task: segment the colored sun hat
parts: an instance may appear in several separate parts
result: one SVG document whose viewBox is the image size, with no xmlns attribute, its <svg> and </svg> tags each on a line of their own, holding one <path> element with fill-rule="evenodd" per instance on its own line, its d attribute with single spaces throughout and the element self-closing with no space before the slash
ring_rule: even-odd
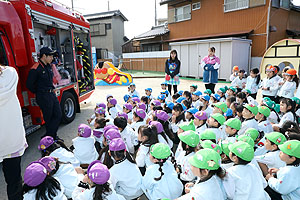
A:
<svg viewBox="0 0 300 200">
<path fill-rule="evenodd" d="M 257 130 L 254 128 L 249 128 L 245 131 L 245 135 L 250 136 L 253 140 L 254 141 L 258 138 L 259 134 L 258 130 Z"/>
<path fill-rule="evenodd" d="M 229 144 L 229 148 L 230 152 L 234 153 L 236 156 L 246 161 L 251 161 L 254 157 L 254 148 L 252 147 L 247 143 L 242 141 L 239 141 L 237 142 L 230 145 Z"/>
<path fill-rule="evenodd" d="M 46 156 L 41 158 L 37 161 L 41 163 L 42 163 L 48 172 L 51 172 L 56 169 L 56 161 L 54 157 L 48 156 Z"/>
<path fill-rule="evenodd" d="M 134 83 L 132 83 L 128 86 L 136 86 L 136 84 Z"/>
<path fill-rule="evenodd" d="M 152 93 L 152 88 L 146 88 L 145 91 L 148 91 Z"/>
<path fill-rule="evenodd" d="M 113 95 L 111 94 L 107 94 L 106 96 L 106 100 L 107 99 L 111 97 L 113 98 Z"/>
<path fill-rule="evenodd" d="M 111 105 L 116 105 L 117 104 L 117 100 L 113 98 L 109 100 L 109 103 L 113 104 Z"/>
<path fill-rule="evenodd" d="M 80 136 L 87 138 L 91 136 L 91 129 L 88 125 L 84 124 L 80 124 L 78 128 L 78 132 Z"/>
<path fill-rule="evenodd" d="M 176 103 L 180 103 L 184 100 L 186 100 L 186 98 L 184 97 L 179 97 L 176 101 Z"/>
<path fill-rule="evenodd" d="M 156 100 L 153 100 L 151 103 L 155 106 L 161 106 L 161 105 L 160 101 Z"/>
<path fill-rule="evenodd" d="M 192 94 L 197 96 L 201 96 L 202 94 L 202 92 L 198 90 L 192 93 Z"/>
<path fill-rule="evenodd" d="M 219 169 L 221 161 L 221 158 L 219 154 L 215 151 L 211 149 L 201 149 L 194 155 L 190 158 L 189 157 L 189 162 L 191 165 L 200 169 L 215 170 Z"/>
<path fill-rule="evenodd" d="M 118 151 L 125 150 L 126 148 L 125 142 L 124 142 L 122 138 L 115 138 L 111 140 L 109 144 L 109 150 L 112 151 Z"/>
<path fill-rule="evenodd" d="M 276 73 L 277 73 L 277 68 L 271 65 L 267 67 L 266 70 L 267 71 L 272 71 Z"/>
<path fill-rule="evenodd" d="M 212 94 L 211 97 L 212 97 L 218 101 L 221 99 L 220 95 L 218 94 Z"/>
<path fill-rule="evenodd" d="M 104 103 L 97 103 L 96 106 L 98 108 L 102 107 L 102 108 L 106 109 L 106 104 Z"/>
<path fill-rule="evenodd" d="M 136 109 L 135 113 L 142 119 L 144 119 L 146 116 L 146 114 L 144 110 L 142 109 Z"/>
<path fill-rule="evenodd" d="M 118 127 L 112 124 L 108 124 L 110 125 L 106 125 L 103 129 L 103 133 L 105 134 L 108 130 L 113 129 L 114 129 L 118 131 L 119 130 Z"/>
<path fill-rule="evenodd" d="M 240 130 L 241 128 L 241 121 L 239 119 L 235 118 L 230 118 L 232 119 L 229 119 L 224 123 L 225 125 L 237 130 Z"/>
<path fill-rule="evenodd" d="M 226 112 L 224 114 L 225 117 L 229 117 L 233 116 L 233 112 L 232 109 L 228 108 Z"/>
<path fill-rule="evenodd" d="M 138 97 L 134 97 L 133 96 L 132 101 L 136 103 L 140 103 L 140 99 Z"/>
<path fill-rule="evenodd" d="M 194 114 L 198 112 L 199 110 L 195 108 L 191 108 L 186 111 L 188 112 L 194 115 Z"/>
<path fill-rule="evenodd" d="M 280 111 L 280 104 L 275 104 L 274 111 L 275 109 L 275 112 L 279 113 Z"/>
<path fill-rule="evenodd" d="M 131 98 L 129 94 L 126 94 L 126 96 L 125 94 L 123 98 L 126 103 L 129 99 L 130 98 Z"/>
<path fill-rule="evenodd" d="M 186 112 L 187 111 L 187 107 L 182 103 L 179 104 L 182 106 L 183 110 L 183 112 Z"/>
<path fill-rule="evenodd" d="M 239 67 L 238 66 L 234 66 L 233 69 L 233 70 L 238 71 L 239 71 Z"/>
<path fill-rule="evenodd" d="M 297 74 L 297 71 L 294 69 L 290 69 L 286 71 L 286 75 L 291 75 L 292 76 Z"/>
<path fill-rule="evenodd" d="M 226 120 L 224 116 L 219 113 L 214 113 L 216 114 L 211 115 L 212 118 L 216 120 L 216 121 L 222 125 L 223 125 Z"/>
<path fill-rule="evenodd" d="M 169 116 L 165 111 L 161 110 L 156 110 L 154 113 L 156 117 L 160 120 L 164 121 L 165 123 L 169 118 Z"/>
<path fill-rule="evenodd" d="M 133 93 L 131 97 L 133 98 L 137 97 L 135 98 L 139 98 L 138 95 L 134 94 Z"/>
<path fill-rule="evenodd" d="M 209 89 L 206 89 L 204 92 L 204 94 L 206 94 L 210 96 L 212 93 L 213 92 Z"/>
<path fill-rule="evenodd" d="M 152 125 L 156 127 L 157 131 L 157 133 L 161 133 L 165 130 L 164 129 L 161 123 L 157 121 L 150 121 L 149 125 Z"/>
<path fill-rule="evenodd" d="M 166 94 L 164 95 L 169 96 L 169 91 L 167 90 L 163 91 L 162 90 L 161 94 Z"/>
<path fill-rule="evenodd" d="M 259 107 L 258 108 L 258 113 L 263 114 L 265 117 L 269 117 L 271 112 L 269 108 L 265 106 L 261 106 Z"/>
<path fill-rule="evenodd" d="M 178 91 L 178 93 L 181 97 L 183 93 L 183 90 L 179 90 L 181 91 Z"/>
<path fill-rule="evenodd" d="M 223 153 L 229 157 L 229 151 L 230 153 L 229 146 L 230 144 L 234 144 L 233 143 L 228 141 L 229 140 L 224 140 L 220 142 L 220 146 Z"/>
<path fill-rule="evenodd" d="M 276 144 L 276 145 L 280 145 L 284 143 L 284 142 L 288 140 L 286 138 L 283 134 L 279 132 L 273 132 L 266 134 L 265 137 L 266 138 L 270 141 Z"/>
<path fill-rule="evenodd" d="M 165 100 L 166 99 L 166 95 L 165 94 L 162 94 L 158 95 L 157 99 L 161 100 Z"/>
<path fill-rule="evenodd" d="M 296 140 L 289 140 L 284 143 L 278 146 L 281 151 L 286 154 L 290 156 L 297 157 L 295 158 L 300 158 L 300 141 Z"/>
<path fill-rule="evenodd" d="M 243 89 L 242 92 L 246 93 L 251 94 L 251 91 L 248 89 Z"/>
<path fill-rule="evenodd" d="M 180 140 L 189 146 L 194 147 L 195 147 L 199 144 L 200 140 L 199 135 L 194 131 L 186 131 L 182 133 L 178 136 Z"/>
<path fill-rule="evenodd" d="M 219 154 L 223 153 L 222 152 L 221 147 L 217 144 L 216 144 L 209 140 L 202 140 L 204 141 L 200 141 L 200 144 L 202 148 L 206 149 L 208 149 L 206 148 L 211 149 L 215 151 Z"/>
<path fill-rule="evenodd" d="M 137 105 L 139 109 L 141 109 L 145 111 L 146 109 L 146 105 L 144 103 L 140 103 Z"/>
<path fill-rule="evenodd" d="M 290 98 L 294 101 L 296 101 L 294 102 L 298 105 L 300 105 L 300 99 L 296 97 L 294 97 Z"/>
<path fill-rule="evenodd" d="M 194 116 L 196 118 L 200 120 L 207 120 L 208 119 L 207 115 L 205 111 L 199 111 L 195 113 Z"/>
<path fill-rule="evenodd" d="M 246 142 L 247 143 L 253 148 L 254 148 L 255 144 L 253 139 L 249 136 L 245 135 L 239 135 L 237 138 L 238 141 Z"/>
<path fill-rule="evenodd" d="M 128 115 L 124 112 L 120 113 L 119 112 L 117 116 L 120 117 L 124 117 L 127 121 L 128 119 Z"/>
<path fill-rule="evenodd" d="M 208 95 L 202 95 L 200 98 L 206 101 L 209 101 L 210 100 L 210 96 Z"/>
<path fill-rule="evenodd" d="M 201 133 L 200 134 L 200 140 L 216 140 L 216 134 L 211 130 L 207 129 L 205 130 Z"/>
<path fill-rule="evenodd" d="M 270 109 L 274 109 L 276 105 L 274 101 L 270 100 L 265 100 L 264 98 L 263 103 L 263 104 L 269 108 Z M 267 96 L 266 98 L 268 98 Z"/>
<path fill-rule="evenodd" d="M 39 144 L 38 147 L 39 150 L 44 150 L 48 148 L 50 146 L 55 142 L 53 138 L 50 136 L 46 136 L 41 139 Z"/>
<path fill-rule="evenodd" d="M 270 101 L 272 100 L 268 97 L 265 97 L 264 96 L 263 101 Z"/>
<path fill-rule="evenodd" d="M 110 173 L 106 165 L 102 164 L 99 160 L 96 160 L 91 163 L 90 164 L 87 170 L 87 174 L 89 178 L 90 178 L 93 183 L 101 185 L 105 183 L 109 180 L 110 176 Z"/>
<path fill-rule="evenodd" d="M 105 112 L 105 108 L 101 107 L 100 107 L 95 110 L 95 114 L 101 114 L 99 115 L 104 114 L 105 114 L 106 110 Z"/>
<path fill-rule="evenodd" d="M 94 129 L 93 132 L 93 136 L 94 136 L 98 138 L 100 138 L 103 134 L 103 128 L 99 128 L 101 129 Z"/>
<path fill-rule="evenodd" d="M 174 106 L 174 103 L 173 102 L 169 102 L 166 104 L 166 108 L 167 107 L 172 110 Z"/>
<path fill-rule="evenodd" d="M 104 131 L 104 136 L 109 143 L 112 139 L 118 138 L 121 138 L 120 132 L 119 131 L 114 129 L 111 129 L 109 130 L 105 132 Z"/>
<path fill-rule="evenodd" d="M 165 81 L 160 84 L 162 85 L 168 85 L 166 81 Z"/>
<path fill-rule="evenodd" d="M 224 114 L 226 112 L 228 108 L 225 102 L 220 102 L 213 104 L 213 106 L 218 108 L 221 109 L 221 110 Z"/>
<path fill-rule="evenodd" d="M 35 187 L 41 184 L 45 179 L 47 175 L 47 170 L 43 164 L 40 162 L 36 161 L 31 163 L 26 167 L 24 175 L 24 183 L 29 186 L 31 187 Z"/>
<path fill-rule="evenodd" d="M 123 108 L 125 108 L 129 110 L 132 110 L 133 108 L 132 104 L 128 103 L 125 103 L 123 106 Z"/>
<path fill-rule="evenodd" d="M 222 87 L 223 88 L 219 88 L 218 91 L 222 93 L 226 93 L 226 89 Z"/>
<path fill-rule="evenodd" d="M 185 122 L 180 124 L 179 127 L 181 129 L 184 131 L 190 131 L 188 130 L 196 131 L 195 125 L 194 124 L 192 119 L 190 122 Z"/>
<path fill-rule="evenodd" d="M 199 87 L 195 84 L 193 84 L 189 86 L 192 87 L 196 89 Z"/>
<path fill-rule="evenodd" d="M 249 110 L 252 114 L 257 115 L 258 111 L 258 107 L 256 105 L 252 104 L 245 104 L 244 107 L 245 108 Z"/>
<path fill-rule="evenodd" d="M 232 86 L 231 85 L 228 89 L 228 90 L 232 90 L 234 93 L 237 92 L 237 88 Z"/>
<path fill-rule="evenodd" d="M 164 159 L 168 158 L 171 154 L 171 151 L 169 146 L 165 144 L 161 143 L 157 143 L 153 145 L 152 145 L 150 149 L 150 153 L 154 158 L 159 159 Z"/>
</svg>

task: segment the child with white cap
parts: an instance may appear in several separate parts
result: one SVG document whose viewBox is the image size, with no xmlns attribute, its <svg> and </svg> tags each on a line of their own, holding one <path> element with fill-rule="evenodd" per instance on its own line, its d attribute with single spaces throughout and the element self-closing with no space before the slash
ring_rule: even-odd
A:
<svg viewBox="0 0 300 200">
<path fill-rule="evenodd" d="M 185 185 L 185 191 L 187 194 L 177 199 L 180 200 L 197 199 L 217 200 L 226 199 L 223 191 L 223 187 L 219 179 L 224 177 L 226 173 L 220 166 L 220 162 L 221 158 L 219 154 L 215 151 L 211 149 L 202 149 L 188 159 L 189 165 L 190 163 L 192 173 L 199 178 L 196 184 L 190 182 Z"/>
<path fill-rule="evenodd" d="M 61 162 L 70 163 L 75 167 L 79 167 L 80 163 L 79 161 L 74 155 L 66 146 L 65 144 L 60 141 L 56 141 L 50 136 L 44 136 L 40 141 L 39 146 L 38 144 L 38 149 L 41 151 L 42 157 L 46 156 L 50 156 L 58 158 Z"/>
<path fill-rule="evenodd" d="M 97 159 L 99 155 L 95 147 L 95 138 L 91 137 L 91 129 L 88 125 L 82 124 L 80 124 L 78 128 L 78 137 L 77 137 L 72 140 L 74 148 L 73 152 L 75 157 L 80 161 L 80 164 L 89 164 L 93 161 Z"/>
<path fill-rule="evenodd" d="M 24 176 L 23 195 L 24 200 L 42 199 L 63 200 L 67 200 L 67 197 L 63 194 L 64 190 L 63 186 L 59 183 L 59 181 L 52 177 L 53 176 L 48 175 L 46 167 L 40 162 L 36 161 L 31 163 L 30 163 L 25 170 Z"/>
<path fill-rule="evenodd" d="M 72 198 L 72 193 L 79 183 L 83 180 L 84 176 L 84 172 L 81 167 L 75 168 L 72 165 L 72 164 L 60 162 L 59 160 L 50 156 L 46 156 L 38 160 L 45 166 L 45 167 L 50 175 L 57 179 L 65 189 L 64 192 L 67 198 Z"/>
<path fill-rule="evenodd" d="M 116 193 L 112 186 L 108 181 L 110 177 L 110 173 L 107 167 L 97 160 L 94 160 L 89 166 L 87 172 L 87 174 L 83 180 L 83 183 L 80 183 L 73 192 L 72 197 L 73 200 L 92 200 L 96 199 L 117 200 L 124 200 L 126 199 L 122 196 Z"/>
<path fill-rule="evenodd" d="M 172 163 L 168 159 L 171 154 L 171 151 L 167 144 L 157 143 L 150 148 L 150 161 L 154 164 L 147 167 L 146 172 L 142 180 L 142 188 L 148 199 L 154 200 L 159 199 L 165 198 L 174 199 L 178 198 L 181 194 L 183 190 L 183 186 L 179 179 L 177 174 Z"/>
<path fill-rule="evenodd" d="M 109 153 L 111 157 L 115 160 L 115 164 L 109 170 L 111 175 L 110 177 L 110 181 L 116 192 L 116 193 L 121 195 L 125 197 L 126 200 L 135 199 L 141 196 L 143 192 L 141 188 L 141 184 L 142 176 L 140 171 L 135 162 L 132 158 L 130 154 L 126 150 L 126 146 L 124 142 L 121 138 L 117 138 L 112 140 L 109 144 Z"/>
<path fill-rule="evenodd" d="M 206 122 L 207 120 L 208 119 L 205 111 L 199 111 L 195 113 L 194 116 L 195 120 L 194 118 L 194 124 L 196 128 L 196 132 L 200 135 L 206 128 L 207 130 L 207 126 Z"/>
</svg>

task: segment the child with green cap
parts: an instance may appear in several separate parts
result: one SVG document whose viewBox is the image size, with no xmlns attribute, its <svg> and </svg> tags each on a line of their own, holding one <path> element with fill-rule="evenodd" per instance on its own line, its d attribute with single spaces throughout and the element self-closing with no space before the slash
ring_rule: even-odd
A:
<svg viewBox="0 0 300 200">
<path fill-rule="evenodd" d="M 258 123 L 255 119 L 256 114 L 257 116 L 258 110 L 258 109 L 256 105 L 252 104 L 245 104 L 243 110 L 242 115 L 244 119 L 243 124 L 242 122 L 241 128 L 238 133 L 240 135 L 244 134 L 247 129 L 249 128 L 253 128 L 258 129 Z"/>
<path fill-rule="evenodd" d="M 201 141 L 208 140 L 213 141 L 211 142 L 216 143 L 216 136 L 215 132 L 209 129 L 207 129 L 200 134 L 200 139 Z"/>
<path fill-rule="evenodd" d="M 282 98 L 280 101 L 280 111 L 283 115 L 280 120 L 279 124 L 273 124 L 273 127 L 274 131 L 280 131 L 280 129 L 285 121 L 291 121 L 296 122 L 296 118 L 295 109 L 296 103 L 292 99 L 286 98 Z"/>
<path fill-rule="evenodd" d="M 228 108 L 225 102 L 219 102 L 217 103 L 216 103 L 212 105 L 213 109 L 213 114 L 218 113 L 222 114 L 223 116 L 225 112 L 226 114 L 226 112 Z"/>
<path fill-rule="evenodd" d="M 227 140 L 222 140 L 224 141 L 220 141 L 219 146 L 221 147 L 222 153 L 220 154 L 221 158 L 221 167 L 226 170 L 234 165 L 234 164 L 231 160 L 229 156 L 229 151 L 230 153 L 229 146 L 230 144 L 234 144 L 233 143 Z"/>
<path fill-rule="evenodd" d="M 264 132 L 266 134 L 272 132 L 273 130 L 272 124 L 269 122 L 268 117 L 269 117 L 271 112 L 269 108 L 265 106 L 259 106 L 258 108 L 258 112 L 255 118 L 258 122 L 258 129 L 260 132 Z"/>
<path fill-rule="evenodd" d="M 217 200 L 225 199 L 225 194 L 222 192 L 224 191 L 221 181 L 220 183 L 220 178 L 223 179 L 226 173 L 220 166 L 220 162 L 221 158 L 219 154 L 213 150 L 209 149 L 202 149 L 197 152 L 194 156 L 189 159 L 189 162 L 191 166 L 192 173 L 197 176 L 199 181 L 195 183 L 187 183 L 185 186 L 185 191 L 187 194 L 177 199 L 180 200 L 192 199 L 198 200 L 202 199 Z"/>
<path fill-rule="evenodd" d="M 296 140 L 289 140 L 284 143 L 278 146 L 281 151 L 279 155 L 281 160 L 285 162 L 286 166 L 278 169 L 274 168 L 271 168 L 268 175 L 266 177 L 269 187 L 266 189 L 272 199 L 276 199 L 280 198 L 286 200 L 286 199 L 295 200 L 300 199 L 300 160 L 300 141 Z M 273 175 L 276 174 L 276 178 L 275 175 Z"/>
<path fill-rule="evenodd" d="M 174 166 L 168 159 L 171 154 L 171 151 L 168 145 L 161 143 L 157 143 L 151 147 L 150 152 L 150 161 L 154 164 L 147 167 L 146 172 L 142 180 L 142 188 L 144 192 L 148 199 L 154 200 L 163 198 L 176 199 L 181 195 L 183 190 L 183 186 L 181 182 L 178 178 L 178 176 L 175 170 Z"/>
<path fill-rule="evenodd" d="M 267 151 L 264 145 L 265 141 L 264 133 L 257 130 L 253 128 L 248 128 L 245 133 L 245 135 L 250 136 L 253 140 L 255 144 L 254 147 L 255 152 L 254 153 L 255 156 L 263 155 L 267 153 Z"/>
<path fill-rule="evenodd" d="M 223 183 L 228 199 L 245 200 L 250 200 L 254 199 L 259 200 L 269 200 L 270 198 L 264 190 L 267 186 L 266 181 L 257 167 L 250 163 L 254 156 L 254 149 L 247 142 L 239 141 L 235 143 L 228 146 L 230 151 L 229 156 L 233 162 L 234 166 L 228 169 L 226 176 Z"/>
<path fill-rule="evenodd" d="M 282 144 L 286 141 L 286 137 L 281 133 L 277 132 L 272 132 L 265 135 L 265 147 L 268 152 L 264 155 L 255 157 L 265 177 L 268 173 L 268 170 L 271 168 L 278 168 L 283 167 L 285 166 L 285 162 L 281 161 L 279 155 L 280 151 L 278 146 Z"/>
<path fill-rule="evenodd" d="M 185 122 L 181 124 L 180 123 L 179 128 L 177 134 L 179 140 L 179 135 L 186 131 L 196 131 L 195 124 L 194 126 L 193 122 Z M 177 158 L 182 151 L 183 151 L 180 139 L 179 142 L 179 143 L 175 153 L 175 159 L 177 159 Z"/>
<path fill-rule="evenodd" d="M 226 97 L 225 96 L 227 89 L 224 87 L 220 88 L 219 88 L 217 92 L 218 95 L 220 95 L 220 102 L 226 102 Z"/>
<path fill-rule="evenodd" d="M 224 132 L 220 130 L 220 127 L 224 124 L 225 120 L 225 117 L 222 115 L 218 113 L 212 115 L 211 116 L 208 120 L 207 123 L 209 130 L 212 130 L 216 135 L 216 139 L 217 143 L 220 139 L 223 140 L 226 138 L 226 137 Z"/>
<path fill-rule="evenodd" d="M 179 139 L 181 140 L 181 145 L 183 150 L 177 158 L 176 160 L 177 166 L 176 170 L 179 174 L 179 177 L 183 184 L 184 185 L 188 182 L 194 181 L 195 177 L 191 171 L 191 167 L 188 161 L 190 157 L 194 155 L 197 150 L 197 145 L 199 144 L 200 140 L 199 135 L 194 131 L 187 131 L 179 135 Z"/>
<path fill-rule="evenodd" d="M 226 136 L 226 140 L 227 140 L 232 143 L 236 142 L 236 137 L 238 134 L 239 129 L 240 131 L 241 125 L 241 121 L 239 119 L 235 118 L 232 118 L 228 120 L 225 123 L 226 129 L 225 127 Z"/>
</svg>

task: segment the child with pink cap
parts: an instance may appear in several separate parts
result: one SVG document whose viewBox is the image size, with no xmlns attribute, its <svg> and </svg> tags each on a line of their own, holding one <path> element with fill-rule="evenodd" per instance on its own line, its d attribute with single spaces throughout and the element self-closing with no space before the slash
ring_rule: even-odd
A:
<svg viewBox="0 0 300 200">
<path fill-rule="evenodd" d="M 141 196 L 144 193 L 141 189 L 141 185 L 142 175 L 135 162 L 131 156 L 126 150 L 126 146 L 124 142 L 121 138 L 115 138 L 110 142 L 109 147 L 109 153 L 111 157 L 115 160 L 115 164 L 109 170 L 111 175 L 110 177 L 110 181 L 117 194 L 123 195 L 126 199 L 135 199 Z"/>
<path fill-rule="evenodd" d="M 142 109 L 136 109 L 133 113 L 133 123 L 131 124 L 131 128 L 137 133 L 139 127 L 146 124 L 145 120 L 144 119 L 146 118 L 146 114 L 144 110 Z"/>
<path fill-rule="evenodd" d="M 95 147 L 95 140 L 92 136 L 91 138 L 91 129 L 88 125 L 84 124 L 80 124 L 78 128 L 78 137 L 77 137 L 72 140 L 74 148 L 73 152 L 75 157 L 80 161 L 80 164 L 89 164 L 93 161 L 97 159 L 99 155 L 98 154 Z"/>
<path fill-rule="evenodd" d="M 63 200 L 67 200 L 67 197 L 63 194 L 64 192 L 64 187 L 60 184 L 58 180 L 49 175 L 46 168 L 41 162 L 36 161 L 31 163 L 30 163 L 25 170 L 24 176 L 23 195 L 24 200 L 41 199 Z"/>
<path fill-rule="evenodd" d="M 79 184 L 73 192 L 72 197 L 73 200 L 92 200 L 96 199 L 117 200 L 124 200 L 126 199 L 122 196 L 116 193 L 112 186 L 108 181 L 110 177 L 110 173 L 107 167 L 99 161 L 95 159 L 89 166 L 87 172 L 84 179 L 83 178 L 83 183 Z"/>
</svg>

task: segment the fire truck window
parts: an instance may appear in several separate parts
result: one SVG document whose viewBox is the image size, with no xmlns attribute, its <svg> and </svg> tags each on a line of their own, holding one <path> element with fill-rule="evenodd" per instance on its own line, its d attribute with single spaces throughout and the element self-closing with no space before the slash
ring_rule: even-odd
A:
<svg viewBox="0 0 300 200">
<path fill-rule="evenodd" d="M 6 54 L 3 44 L 1 36 L 0 39 L 0 64 L 5 66 L 8 65 L 7 58 L 6 59 Z"/>
</svg>

